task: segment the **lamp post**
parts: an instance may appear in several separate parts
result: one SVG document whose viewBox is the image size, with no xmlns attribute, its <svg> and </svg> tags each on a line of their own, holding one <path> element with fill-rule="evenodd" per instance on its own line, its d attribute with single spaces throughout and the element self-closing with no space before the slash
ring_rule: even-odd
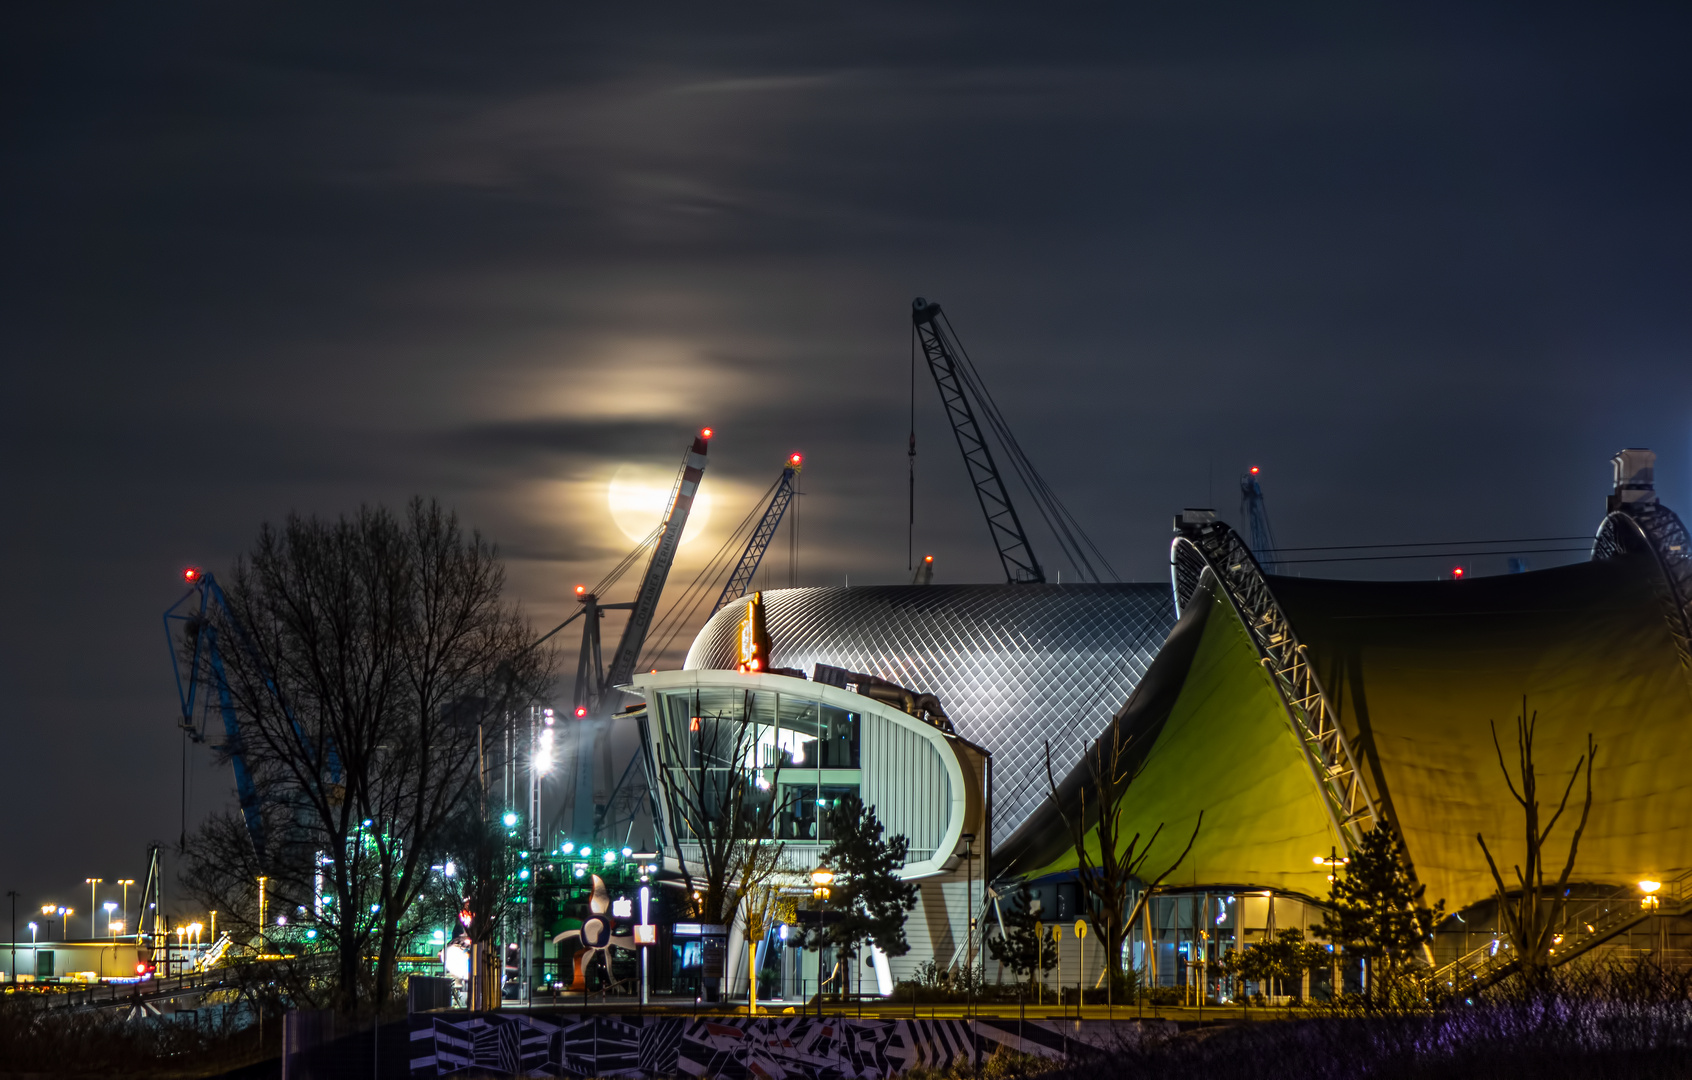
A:
<svg viewBox="0 0 1692 1080">
<path fill-rule="evenodd" d="M 115 938 L 116 932 L 113 927 L 113 913 L 118 906 L 117 902 L 107 901 L 101 906 L 108 916 L 108 936 Z"/>
<path fill-rule="evenodd" d="M 266 889 L 267 877 L 262 875 L 257 877 L 258 889 L 259 911 L 259 953 L 261 958 L 265 951 L 265 926 L 267 902 Z"/>
<path fill-rule="evenodd" d="M 976 923 L 976 909 L 973 898 L 973 864 L 972 845 L 976 835 L 972 833 L 966 833 L 961 836 L 965 846 L 966 878 L 966 969 L 968 973 L 966 984 L 966 1012 L 971 1020 L 971 1065 L 975 1063 L 976 1054 L 973 1009 L 975 962 L 975 948 L 974 935 Z"/>
<path fill-rule="evenodd" d="M 97 914 L 98 904 L 96 892 L 98 884 L 103 883 L 103 879 L 91 877 L 85 879 L 85 883 L 90 885 L 90 940 L 96 940 L 98 936 L 97 931 Z"/>
<path fill-rule="evenodd" d="M 826 933 L 826 907 L 834 874 L 826 865 L 821 865 L 811 873 L 810 878 L 813 885 L 813 898 L 820 904 L 819 921 L 818 956 L 818 1017 L 822 1016 L 822 958 L 823 938 Z"/>
<path fill-rule="evenodd" d="M 115 882 L 122 887 L 123 893 L 122 906 L 125 916 L 122 922 L 128 926 L 127 892 L 129 887 L 135 883 L 133 879 L 119 879 Z"/>
<path fill-rule="evenodd" d="M 38 949 L 37 936 L 38 924 L 34 921 L 29 921 L 28 926 L 32 935 L 31 963 L 31 967 L 38 969 Z"/>
</svg>

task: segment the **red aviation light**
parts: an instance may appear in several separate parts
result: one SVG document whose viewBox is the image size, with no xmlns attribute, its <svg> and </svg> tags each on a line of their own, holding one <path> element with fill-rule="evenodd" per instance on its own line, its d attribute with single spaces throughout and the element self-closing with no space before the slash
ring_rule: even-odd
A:
<svg viewBox="0 0 1692 1080">
<path fill-rule="evenodd" d="M 578 718 L 585 718 L 587 711 L 585 707 L 577 707 L 575 710 L 575 716 Z"/>
<path fill-rule="evenodd" d="M 1252 466 L 1249 470 L 1250 474 L 1254 476 L 1259 474 L 1260 470 L 1258 466 Z"/>
<path fill-rule="evenodd" d="M 186 568 L 182 571 L 183 580 L 187 584 L 192 585 L 198 582 L 202 576 L 202 572 L 200 568 L 191 566 Z"/>
<path fill-rule="evenodd" d="M 701 438 L 708 440 L 712 438 L 714 433 L 712 428 L 706 427 L 700 431 Z"/>
<path fill-rule="evenodd" d="M 1459 580 L 1463 578 L 1464 574 L 1464 569 L 1461 567 L 1456 567 L 1453 571 L 1453 578 Z"/>
<path fill-rule="evenodd" d="M 793 453 L 789 459 L 789 464 L 794 467 L 799 467 L 802 463 L 802 455 L 798 453 Z"/>
<path fill-rule="evenodd" d="M 934 557 L 931 555 L 925 555 L 924 562 L 927 563 L 931 563 L 934 561 Z"/>
</svg>

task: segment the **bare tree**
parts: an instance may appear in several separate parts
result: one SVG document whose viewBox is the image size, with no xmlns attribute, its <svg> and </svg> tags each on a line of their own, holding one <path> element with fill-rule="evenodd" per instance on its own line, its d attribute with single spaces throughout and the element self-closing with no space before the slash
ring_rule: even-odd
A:
<svg viewBox="0 0 1692 1080">
<path fill-rule="evenodd" d="M 536 698 L 550 680 L 551 654 L 530 648 L 531 631 L 517 610 L 501 598 L 505 574 L 494 547 L 437 504 L 416 499 L 401 519 L 380 508 L 330 522 L 291 516 L 280 529 L 266 525 L 226 591 L 227 611 L 213 609 L 228 689 L 240 722 L 240 749 L 265 811 L 267 837 L 262 868 L 288 903 L 307 909 L 338 955 L 336 1007 L 349 1014 L 357 1010 L 361 983 L 379 1005 L 392 995 L 397 956 L 409 912 L 427 884 L 444 825 L 470 805 L 485 814 L 479 747 L 495 741 L 517 708 Z M 188 852 L 199 866 L 226 854 L 204 832 Z"/>
<path fill-rule="evenodd" d="M 1526 979 L 1540 979 L 1549 968 L 1549 956 L 1554 937 L 1563 921 L 1567 905 L 1567 884 L 1576 861 L 1578 845 L 1588 819 L 1592 801 L 1592 769 L 1597 749 L 1589 732 L 1586 752 L 1577 762 L 1556 810 L 1541 829 L 1533 746 L 1538 712 L 1529 713 L 1524 695 L 1522 713 L 1517 717 L 1518 771 L 1514 778 L 1504 759 L 1494 723 L 1491 727 L 1500 766 L 1513 797 L 1524 810 L 1524 865 L 1515 865 L 1516 890 L 1508 889 L 1480 832 L 1476 836 L 1494 877 L 1500 920 Z M 1566 808 L 1574 785 L 1585 768 L 1586 788 L 1580 819 L 1570 839 L 1567 858 L 1553 886 L 1546 886 L 1544 845 Z"/>
<path fill-rule="evenodd" d="M 734 715 L 701 715 L 697 705 L 684 724 L 671 717 L 658 724 L 662 751 L 659 784 L 676 836 L 673 843 L 695 917 L 706 923 L 729 924 L 742 897 L 749 895 L 753 886 L 768 880 L 780 862 L 779 846 L 772 857 L 758 849 L 774 839 L 776 822 L 782 808 L 780 778 L 784 755 L 777 751 L 768 767 L 757 761 L 761 725 L 753 717 L 750 690 Z"/>
<path fill-rule="evenodd" d="M 1141 846 L 1141 832 L 1125 838 L 1122 817 L 1127 812 L 1127 793 L 1143 767 L 1143 757 L 1122 724 L 1113 724 L 1106 737 L 1085 743 L 1079 768 L 1070 776 L 1078 778 L 1075 810 L 1066 809 L 1053 773 L 1049 741 L 1044 749 L 1049 796 L 1068 830 L 1077 858 L 1077 879 L 1091 902 L 1094 918 L 1100 924 L 1112 980 L 1122 978 L 1122 947 L 1130 929 L 1156 890 L 1190 853 L 1202 824 L 1202 810 L 1184 850 L 1160 873 L 1148 881 L 1143 872 L 1164 825 L 1160 823 Z M 1131 911 L 1127 909 L 1137 881 L 1143 885 Z"/>
</svg>

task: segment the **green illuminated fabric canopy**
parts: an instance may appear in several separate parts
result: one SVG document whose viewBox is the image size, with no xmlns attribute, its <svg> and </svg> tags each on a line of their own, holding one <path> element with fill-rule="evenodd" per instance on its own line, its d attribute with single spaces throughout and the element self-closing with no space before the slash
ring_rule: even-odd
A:
<svg viewBox="0 0 1692 1080">
<path fill-rule="evenodd" d="M 1144 756 L 1142 769 L 1126 796 L 1123 834 L 1148 836 L 1162 823 L 1163 831 L 1146 866 L 1150 874 L 1163 871 L 1186 844 L 1201 809 L 1205 816 L 1192 852 L 1168 883 L 1271 888 L 1314 896 L 1327 895 L 1326 868 L 1313 863 L 1340 842 L 1324 810 L 1319 789 L 1252 643 L 1228 602 L 1213 590 L 1194 599 L 1129 703 L 1112 724 L 1125 725 Z M 994 854 L 995 872 L 1032 878 L 1074 869 L 1078 860 L 1057 809 L 1049 801 Z M 1059 786 L 1058 799 L 1068 808 L 1076 807 L 1082 782 L 1077 772 Z"/>
<path fill-rule="evenodd" d="M 1503 780 L 1488 721 L 1496 721 L 1507 761 L 1515 763 L 1515 721 L 1524 693 L 1539 716 L 1535 750 L 1542 804 L 1558 800 L 1590 731 L 1598 742 L 1593 809 L 1571 880 L 1622 886 L 1647 877 L 1666 881 L 1692 866 L 1692 688 L 1669 633 L 1658 565 L 1642 554 L 1529 573 L 1459 581 L 1369 582 L 1272 577 L 1269 584 L 1310 653 L 1382 813 L 1400 829 L 1427 897 L 1459 909 L 1492 896 L 1493 883 L 1474 835 L 1483 832 L 1505 872 L 1522 858 L 1522 816 Z M 1193 853 L 1168 884 L 1272 888 L 1319 898 L 1327 895 L 1326 869 L 1312 861 L 1340 842 L 1278 696 L 1242 623 L 1209 577 L 1116 723 L 1128 725 L 1143 757 L 1143 770 L 1127 794 L 1129 833 L 1166 826 L 1148 868 L 1159 872 L 1185 843 L 1200 809 L 1206 817 Z M 1050 800 L 994 854 L 995 873 L 1030 878 L 1072 870 L 1077 862 L 1058 810 Z M 1556 874 L 1579 811 L 1580 789 L 1547 847 Z M 1082 778 L 1073 774 L 1060 785 L 1057 801 L 1074 808 Z"/>
</svg>

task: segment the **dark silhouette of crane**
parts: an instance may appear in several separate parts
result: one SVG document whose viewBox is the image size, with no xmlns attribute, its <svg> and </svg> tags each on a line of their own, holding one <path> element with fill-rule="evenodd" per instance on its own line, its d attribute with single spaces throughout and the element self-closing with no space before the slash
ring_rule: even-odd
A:
<svg viewBox="0 0 1692 1080">
<path fill-rule="evenodd" d="M 994 544 L 1009 583 L 1044 583 L 1047 578 L 1015 509 L 977 417 L 978 410 L 1065 556 L 1083 581 L 1116 580 L 1115 571 L 1023 451 L 938 303 L 917 297 L 912 304 L 913 333 L 934 378 Z M 910 453 L 912 461 L 912 514 L 914 520 L 914 469 L 915 443 L 913 422 Z"/>
</svg>

